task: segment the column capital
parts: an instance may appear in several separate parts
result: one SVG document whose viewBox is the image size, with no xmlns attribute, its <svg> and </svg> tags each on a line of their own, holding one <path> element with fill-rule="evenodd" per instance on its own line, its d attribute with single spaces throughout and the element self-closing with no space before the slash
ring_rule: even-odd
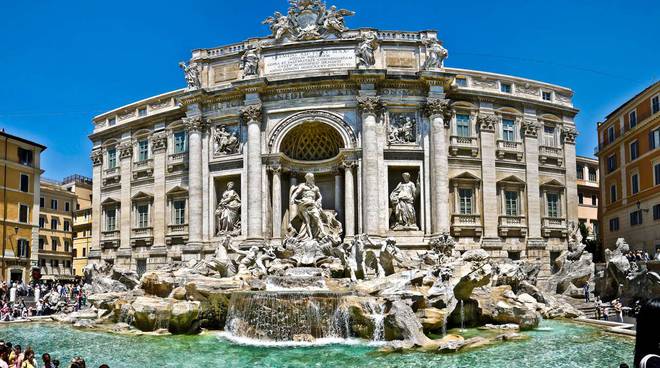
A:
<svg viewBox="0 0 660 368">
<path fill-rule="evenodd" d="M 93 149 L 91 153 L 90 158 L 92 162 L 93 166 L 99 166 L 103 164 L 103 154 L 102 149 L 98 148 L 100 149 Z"/>
<path fill-rule="evenodd" d="M 266 169 L 273 174 L 280 174 L 282 171 L 282 166 L 278 163 L 276 164 L 272 164 L 268 165 Z"/>
<path fill-rule="evenodd" d="M 261 123 L 262 119 L 262 106 L 261 102 L 256 104 L 248 105 L 240 109 L 240 114 L 241 118 L 248 124 L 253 123 Z"/>
<path fill-rule="evenodd" d="M 567 127 L 562 130 L 562 131 L 564 138 L 564 143 L 567 144 L 573 144 L 574 146 L 576 139 L 577 135 L 579 134 L 576 128 L 572 127 Z"/>
<path fill-rule="evenodd" d="M 538 131 L 539 125 L 536 121 L 526 119 L 522 121 L 522 126 L 523 132 L 526 138 L 527 137 L 536 138 L 538 135 Z"/>
<path fill-rule="evenodd" d="M 481 132 L 494 132 L 498 119 L 496 115 L 488 113 L 480 113 L 477 117 L 477 121 Z"/>
<path fill-rule="evenodd" d="M 357 161 L 353 160 L 344 160 L 340 163 L 339 167 L 342 169 L 347 170 L 351 170 L 356 167 L 357 167 Z"/>
<path fill-rule="evenodd" d="M 448 99 L 443 98 L 429 97 L 423 107 L 424 113 L 430 118 L 431 118 L 437 115 L 440 115 L 447 120 L 450 120 L 453 113 L 450 105 L 451 101 Z"/>
<path fill-rule="evenodd" d="M 166 131 L 160 131 L 151 135 L 150 140 L 151 140 L 151 144 L 152 152 L 155 153 L 160 152 L 166 150 L 167 146 L 167 137 L 168 135 Z"/>
<path fill-rule="evenodd" d="M 201 132 L 205 130 L 208 124 L 205 118 L 200 115 L 195 115 L 197 116 L 185 117 L 183 119 L 183 124 L 186 131 L 190 133 L 193 132 Z"/>
<path fill-rule="evenodd" d="M 363 114 L 379 115 L 383 109 L 383 104 L 381 98 L 378 96 L 356 96 L 359 108 Z"/>
<path fill-rule="evenodd" d="M 132 142 L 128 141 L 127 142 L 123 142 L 118 145 L 119 154 L 119 158 L 122 159 L 128 158 L 132 157 L 133 151 L 133 146 Z"/>
</svg>

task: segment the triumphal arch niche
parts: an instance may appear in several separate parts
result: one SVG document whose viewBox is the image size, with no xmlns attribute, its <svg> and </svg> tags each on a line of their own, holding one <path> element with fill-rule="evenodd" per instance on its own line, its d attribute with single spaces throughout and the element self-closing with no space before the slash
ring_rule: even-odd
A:
<svg viewBox="0 0 660 368">
<path fill-rule="evenodd" d="M 157 267 L 168 262 L 210 256 L 228 238 L 234 249 L 298 246 L 300 259 L 316 256 L 314 249 L 335 249 L 362 234 L 392 242 L 410 252 L 428 247 L 433 240 L 454 238 L 457 250 L 484 248 L 494 257 L 542 261 L 541 273 L 550 271 L 550 260 L 566 248 L 567 223 L 576 220 L 575 131 L 571 89 L 512 76 L 454 68 L 444 65 L 449 54 L 435 31 L 393 31 L 348 27 L 352 13 L 317 0 L 295 0 L 264 20 L 268 34 L 226 46 L 193 50 L 191 60 L 179 63 L 185 78 L 185 88 L 142 100 L 94 117 L 94 223 L 92 259 L 105 259 L 134 267 Z"/>
</svg>

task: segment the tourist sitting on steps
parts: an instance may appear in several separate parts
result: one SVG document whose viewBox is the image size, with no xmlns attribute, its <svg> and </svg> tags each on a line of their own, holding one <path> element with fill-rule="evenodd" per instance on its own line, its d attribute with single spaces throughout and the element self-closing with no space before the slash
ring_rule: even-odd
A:
<svg viewBox="0 0 660 368">
<path fill-rule="evenodd" d="M 660 368 L 660 333 L 657 332 L 660 331 L 660 298 L 655 298 L 650 300 L 642 306 L 637 319 L 635 352 L 634 357 L 634 368 Z"/>
</svg>

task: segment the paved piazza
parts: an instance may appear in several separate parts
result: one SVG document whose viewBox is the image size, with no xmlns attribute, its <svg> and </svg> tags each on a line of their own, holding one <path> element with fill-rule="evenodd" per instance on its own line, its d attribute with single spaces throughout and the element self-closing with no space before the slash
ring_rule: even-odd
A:
<svg viewBox="0 0 660 368">
<path fill-rule="evenodd" d="M 577 205 L 574 109 L 571 89 L 523 78 L 445 66 L 450 58 L 436 31 L 412 32 L 346 28 L 351 12 L 328 7 L 319 14 L 317 1 L 309 1 L 309 7 L 292 7 L 286 16 L 296 18 L 296 23 L 277 12 L 266 20 L 273 34 L 219 47 L 194 50 L 189 61 L 180 64 L 188 87 L 138 101 L 93 118 L 93 214 L 91 262 L 110 261 L 141 273 L 170 263 L 213 256 L 220 241 L 230 235 L 233 249 L 281 245 L 285 238 L 307 234 L 313 239 L 330 237 L 344 243 L 363 233 L 378 240 L 392 237 L 404 251 L 427 248 L 433 238 L 452 235 L 459 251 L 482 248 L 495 258 L 528 259 L 542 263 L 540 282 L 551 274 L 551 261 L 567 248 L 569 222 L 577 222 Z"/>
</svg>

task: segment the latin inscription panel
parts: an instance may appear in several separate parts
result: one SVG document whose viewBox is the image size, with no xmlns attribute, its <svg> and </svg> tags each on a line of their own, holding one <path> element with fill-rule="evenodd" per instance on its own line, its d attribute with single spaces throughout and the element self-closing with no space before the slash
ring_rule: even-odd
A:
<svg viewBox="0 0 660 368">
<path fill-rule="evenodd" d="M 299 51 L 286 53 L 281 53 L 274 55 L 265 55 L 263 59 L 264 61 L 264 68 L 265 74 L 274 74 L 296 72 L 315 70 L 338 69 L 344 68 L 349 69 L 355 68 L 356 64 L 356 57 L 354 49 L 328 49 L 322 50 Z"/>
</svg>

